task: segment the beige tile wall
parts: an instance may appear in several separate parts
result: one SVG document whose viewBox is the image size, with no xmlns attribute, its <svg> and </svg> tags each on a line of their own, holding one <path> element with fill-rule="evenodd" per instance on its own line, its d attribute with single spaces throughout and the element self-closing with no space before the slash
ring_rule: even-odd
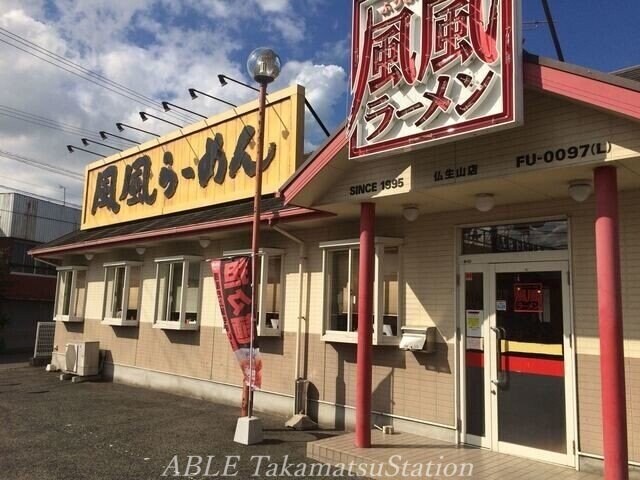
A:
<svg viewBox="0 0 640 480">
<path fill-rule="evenodd" d="M 406 324 L 435 325 L 440 333 L 440 347 L 435 355 L 404 353 L 393 347 L 374 347 L 374 410 L 447 425 L 455 424 L 454 392 L 455 270 L 454 251 L 455 225 L 568 214 L 571 221 L 574 318 L 576 335 L 580 445 L 582 450 L 591 453 L 601 453 L 597 314 L 593 232 L 594 204 L 592 199 L 582 204 L 567 200 L 499 207 L 487 214 L 468 211 L 422 216 L 414 224 L 395 219 L 378 219 L 377 235 L 404 237 L 404 263 Z M 102 326 L 99 321 L 102 310 L 102 263 L 113 257 L 122 257 L 123 253 L 94 258 L 89 273 L 87 320 L 81 325 L 57 324 L 56 343 L 62 349 L 65 342 L 82 338 L 99 340 L 113 362 L 233 384 L 240 383 L 240 371 L 230 351 L 222 325 L 210 271 L 205 267 L 202 325 L 199 332 L 170 332 L 151 328 L 155 297 L 155 268 L 152 258 L 171 253 L 201 253 L 207 258 L 219 255 L 226 249 L 248 248 L 249 235 L 238 235 L 231 239 L 214 242 L 204 253 L 195 243 L 174 244 L 163 249 L 151 249 L 145 255 L 142 314 L 140 328 Z M 303 371 L 312 382 L 311 396 L 324 401 L 353 406 L 355 383 L 355 345 L 326 343 L 321 340 L 323 286 L 321 253 L 317 244 L 322 241 L 357 237 L 358 222 L 335 222 L 325 227 L 294 231 L 306 241 L 309 273 L 304 276 L 305 318 L 309 322 L 303 348 L 307 353 Z M 631 457 L 640 461 L 640 437 L 640 362 L 640 269 L 640 191 L 621 193 L 621 237 L 629 418 Z M 286 294 L 284 339 L 263 339 L 264 371 L 264 390 L 292 394 L 294 381 L 295 335 L 298 307 L 298 246 L 275 232 L 264 234 L 264 246 L 285 248 Z"/>
</svg>

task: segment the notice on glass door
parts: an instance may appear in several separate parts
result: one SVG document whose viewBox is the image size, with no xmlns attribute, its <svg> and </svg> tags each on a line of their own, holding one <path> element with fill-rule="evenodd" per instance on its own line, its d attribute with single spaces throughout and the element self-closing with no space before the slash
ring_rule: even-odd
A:
<svg viewBox="0 0 640 480">
<path fill-rule="evenodd" d="M 483 310 L 466 310 L 466 337 L 482 337 L 482 321 L 484 317 Z"/>
<path fill-rule="evenodd" d="M 540 283 L 516 283 L 514 286 L 514 312 L 521 313 L 539 313 L 543 312 L 543 285 Z"/>
</svg>

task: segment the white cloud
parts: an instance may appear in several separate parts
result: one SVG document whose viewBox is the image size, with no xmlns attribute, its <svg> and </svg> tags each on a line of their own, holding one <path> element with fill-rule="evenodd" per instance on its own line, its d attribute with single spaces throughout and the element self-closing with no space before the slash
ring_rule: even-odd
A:
<svg viewBox="0 0 640 480">
<path fill-rule="evenodd" d="M 315 64 L 310 61 L 290 61 L 284 65 L 281 75 L 277 81 L 275 87 L 293 84 L 304 85 L 307 98 L 320 117 L 325 123 L 336 109 L 342 109 L 339 103 L 343 97 L 341 93 L 346 91 L 347 77 L 345 70 L 341 67 L 336 65 L 329 65 Z M 307 111 L 305 126 L 311 140 L 309 145 L 316 145 L 322 138 L 323 133 L 318 136 L 319 128 L 311 115 Z"/>
<path fill-rule="evenodd" d="M 0 0 L 0 26 L 9 30 L 147 96 L 170 101 L 202 113 L 211 114 L 227 109 L 223 104 L 204 98 L 191 102 L 187 88 L 194 87 L 238 104 L 253 98 L 253 92 L 232 85 L 222 88 L 217 81 L 217 73 L 224 73 L 239 79 L 246 78 L 243 64 L 233 60 L 238 49 L 246 19 L 258 14 L 272 22 L 264 26 L 287 41 L 294 42 L 304 38 L 304 20 L 294 21 L 291 2 L 284 0 L 249 0 L 253 5 L 239 9 L 235 0 L 192 0 L 188 3 L 168 0 L 94 0 L 90 3 L 73 0 L 56 0 L 54 20 L 46 19 L 47 1 Z M 141 124 L 137 112 L 148 108 L 75 76 L 4 44 L 0 44 L 0 105 L 5 105 L 97 132 L 102 129 L 116 133 L 114 123 L 120 120 L 161 134 L 171 127 L 155 121 Z M 81 146 L 80 135 L 71 135 L 39 127 L 0 115 L 0 148 L 80 172 L 94 157 L 82 153 L 68 154 L 64 146 L 69 143 Z M 310 99 L 323 118 L 328 118 L 347 82 L 344 70 L 334 65 L 314 65 L 311 61 L 293 62 L 285 63 L 283 74 L 273 89 L 296 82 L 305 85 Z M 61 198 L 60 184 L 67 187 L 67 200 L 81 203 L 81 184 L 64 177 L 51 174 L 0 158 L 0 184 L 10 183 L 1 176 L 10 176 L 16 189 L 24 180 L 26 189 L 38 194 Z M 160 6 L 173 14 L 184 13 L 184 8 L 191 7 L 216 20 L 196 29 L 158 20 L 152 13 Z M 130 33 L 141 30 L 153 35 L 153 41 L 142 47 L 131 42 Z M 111 153 L 101 147 L 92 145 L 87 149 Z M 42 188 L 26 187 L 26 182 L 42 184 Z M 135 132 L 127 131 L 123 136 L 139 138 Z M 309 129 L 318 129 L 309 123 Z"/>
</svg>

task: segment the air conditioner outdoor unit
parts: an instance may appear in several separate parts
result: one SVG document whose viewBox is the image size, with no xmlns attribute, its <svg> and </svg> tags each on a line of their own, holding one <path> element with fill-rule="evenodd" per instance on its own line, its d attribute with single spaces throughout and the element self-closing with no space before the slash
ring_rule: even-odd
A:
<svg viewBox="0 0 640 480">
<path fill-rule="evenodd" d="M 99 342 L 95 341 L 88 341 L 84 342 L 70 343 L 66 344 L 65 357 L 65 367 L 64 372 L 81 376 L 91 376 L 99 374 Z"/>
</svg>

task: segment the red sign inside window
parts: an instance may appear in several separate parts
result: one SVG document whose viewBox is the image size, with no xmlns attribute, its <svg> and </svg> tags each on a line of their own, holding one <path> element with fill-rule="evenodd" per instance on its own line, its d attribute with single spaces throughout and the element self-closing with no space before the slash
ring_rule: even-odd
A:
<svg viewBox="0 0 640 480">
<path fill-rule="evenodd" d="M 514 312 L 521 313 L 539 313 L 543 312 L 543 287 L 541 283 L 516 283 L 514 286 Z"/>
</svg>

